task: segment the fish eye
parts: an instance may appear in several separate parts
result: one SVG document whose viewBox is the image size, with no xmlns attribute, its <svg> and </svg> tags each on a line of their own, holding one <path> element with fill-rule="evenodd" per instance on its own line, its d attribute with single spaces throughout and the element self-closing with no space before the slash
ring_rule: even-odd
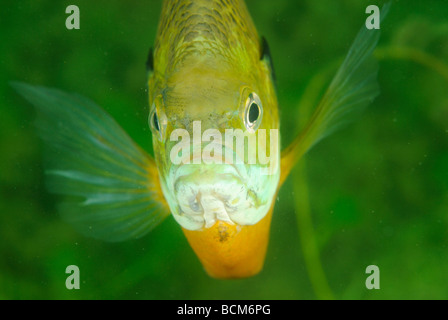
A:
<svg viewBox="0 0 448 320">
<path fill-rule="evenodd" d="M 159 115 L 157 110 L 154 106 L 153 108 L 149 115 L 148 119 L 148 123 L 151 130 L 153 134 L 154 135 L 160 140 L 164 139 L 163 138 L 163 134 L 165 123 L 163 116 L 163 112 L 161 113 L 162 117 Z"/>
<path fill-rule="evenodd" d="M 158 135 L 160 134 L 160 125 L 159 120 L 157 115 L 157 111 L 155 107 L 154 107 L 152 112 L 150 112 L 148 120 L 148 123 L 153 133 L 153 134 Z"/>
<path fill-rule="evenodd" d="M 263 112 L 262 105 L 260 99 L 256 93 L 250 93 L 248 98 L 247 98 L 245 110 L 245 115 L 244 120 L 246 128 L 251 132 L 255 132 L 258 128 L 261 122 Z"/>
<path fill-rule="evenodd" d="M 249 107 L 248 114 L 248 122 L 251 124 L 255 123 L 257 120 L 260 114 L 260 108 L 258 104 L 254 102 L 253 101 Z"/>
<path fill-rule="evenodd" d="M 159 122 L 158 120 L 157 113 L 155 110 L 152 117 L 152 124 L 155 130 L 159 132 L 160 130 Z"/>
<path fill-rule="evenodd" d="M 164 138 L 168 121 L 167 117 L 163 109 L 163 101 L 161 96 L 157 96 L 151 106 L 149 115 L 148 119 L 148 123 L 153 135 L 155 135 L 161 142 Z"/>
</svg>

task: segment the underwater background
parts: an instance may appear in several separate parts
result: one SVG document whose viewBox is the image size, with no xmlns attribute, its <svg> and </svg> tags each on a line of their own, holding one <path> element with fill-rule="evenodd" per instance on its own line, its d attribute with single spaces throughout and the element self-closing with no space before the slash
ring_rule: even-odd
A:
<svg viewBox="0 0 448 320">
<path fill-rule="evenodd" d="M 0 13 L 0 299 L 426 299 L 448 299 L 448 0 L 421 0 L 392 1 L 391 11 L 381 25 L 382 35 L 375 53 L 380 65 L 378 80 L 382 92 L 360 118 L 315 146 L 302 160 L 279 192 L 273 217 L 269 247 L 263 271 L 255 277 L 239 280 L 214 280 L 206 274 L 176 222 L 170 217 L 148 235 L 140 239 L 121 243 L 107 243 L 82 236 L 58 216 L 56 196 L 46 192 L 42 160 L 42 144 L 34 131 L 34 109 L 10 87 L 8 82 L 14 80 L 76 92 L 92 99 L 110 113 L 139 145 L 152 152 L 151 134 L 147 124 L 148 110 L 145 63 L 149 49 L 154 43 L 162 1 L 22 1 L 4 0 Z M 269 42 L 276 72 L 283 147 L 287 146 L 303 125 L 367 17 L 365 10 L 368 5 L 385 3 L 354 0 L 275 0 L 247 0 L 248 7 L 259 33 Z M 80 268 L 81 289 L 69 291 L 65 285 L 67 265 L 76 265 Z M 65 8 L 73 3 L 80 8 L 80 30 L 67 30 Z M 380 272 L 380 289 L 368 290 L 365 285 L 368 265 L 378 265 Z"/>
</svg>

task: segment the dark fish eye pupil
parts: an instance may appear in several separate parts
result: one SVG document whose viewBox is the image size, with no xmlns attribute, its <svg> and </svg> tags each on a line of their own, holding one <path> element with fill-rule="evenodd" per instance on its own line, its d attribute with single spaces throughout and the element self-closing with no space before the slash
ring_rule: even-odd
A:
<svg viewBox="0 0 448 320">
<path fill-rule="evenodd" d="M 249 109 L 248 118 L 248 119 L 251 124 L 255 122 L 258 118 L 260 114 L 259 106 L 254 102 L 250 105 Z"/>
<path fill-rule="evenodd" d="M 153 122 L 154 128 L 158 131 L 160 131 L 159 123 L 158 119 L 157 114 L 158 113 L 154 112 L 153 117 Z"/>
</svg>

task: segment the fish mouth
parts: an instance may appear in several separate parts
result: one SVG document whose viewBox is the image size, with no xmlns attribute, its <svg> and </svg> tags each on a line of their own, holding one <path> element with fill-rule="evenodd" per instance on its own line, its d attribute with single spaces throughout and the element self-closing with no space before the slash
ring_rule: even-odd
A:
<svg viewBox="0 0 448 320">
<path fill-rule="evenodd" d="M 174 218 L 184 229 L 193 230 L 209 229 L 219 222 L 224 222 L 230 225 L 243 226 L 256 224 L 266 215 L 272 202 L 270 194 L 277 187 L 278 176 L 269 176 L 261 174 L 263 167 L 256 165 L 244 163 L 240 154 L 223 144 L 216 144 L 214 149 L 215 153 L 209 154 L 207 152 L 195 153 L 193 146 L 190 153 L 180 157 L 182 161 L 175 163 L 171 163 L 164 180 L 163 187 L 169 205 Z M 210 142 L 206 147 L 214 142 Z"/>
<path fill-rule="evenodd" d="M 222 221 L 232 225 L 239 222 L 232 218 L 234 214 L 244 208 L 252 207 L 257 203 L 255 194 L 247 188 L 248 171 L 245 164 L 234 150 L 224 144 L 212 142 L 206 144 L 192 145 L 189 153 L 182 157 L 179 165 L 174 165 L 170 168 L 171 186 L 176 204 L 173 211 L 177 211 L 177 216 L 189 221 L 198 226 L 210 228 L 218 221 Z M 201 152 L 207 148 L 213 149 L 213 153 Z"/>
<path fill-rule="evenodd" d="M 174 195 L 178 205 L 179 213 L 182 216 L 186 216 L 193 221 L 201 223 L 206 228 L 210 228 L 218 221 L 222 221 L 232 225 L 239 222 L 233 220 L 231 215 L 244 207 L 252 207 L 256 203 L 255 195 L 248 190 L 241 172 L 245 173 L 246 171 L 237 165 L 226 163 L 220 164 L 184 164 L 175 169 L 175 176 L 173 184 Z"/>
<path fill-rule="evenodd" d="M 235 175 L 239 176 L 244 182 L 248 177 L 248 172 L 245 164 L 241 156 L 230 147 L 213 141 L 209 143 L 197 144 L 193 144 L 190 149 L 190 153 L 182 156 L 178 161 L 180 164 L 171 168 L 175 171 L 174 177 L 176 181 L 181 174 L 178 173 L 183 166 L 202 165 L 204 166 L 215 165 L 217 169 L 220 166 L 224 166 L 226 165 L 235 169 Z M 201 152 L 207 148 L 213 148 L 213 156 L 208 153 Z"/>
</svg>

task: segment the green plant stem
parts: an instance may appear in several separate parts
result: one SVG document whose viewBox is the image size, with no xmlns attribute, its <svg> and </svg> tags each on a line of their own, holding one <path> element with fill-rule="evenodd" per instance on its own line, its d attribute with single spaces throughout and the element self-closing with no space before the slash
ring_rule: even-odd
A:
<svg viewBox="0 0 448 320">
<path fill-rule="evenodd" d="M 294 171 L 294 184 L 295 206 L 295 210 L 301 246 L 303 252 L 308 274 L 313 288 L 318 299 L 328 300 L 335 298 L 330 288 L 320 260 L 318 247 L 312 223 L 308 189 L 306 177 L 306 165 L 305 160 L 302 160 Z"/>
<path fill-rule="evenodd" d="M 297 222 L 297 226 L 301 245 L 307 270 L 314 292 L 318 299 L 323 299 L 327 300 L 334 299 L 334 296 L 329 285 L 322 265 L 312 222 L 306 173 L 306 160 L 302 158 L 293 171 L 293 186 L 295 198 L 295 213 Z M 313 109 L 317 103 L 319 96 L 327 81 L 331 73 L 335 70 L 336 64 L 332 64 L 313 77 L 305 90 L 298 107 L 299 117 L 299 127 L 303 128 L 310 116 Z"/>
</svg>

